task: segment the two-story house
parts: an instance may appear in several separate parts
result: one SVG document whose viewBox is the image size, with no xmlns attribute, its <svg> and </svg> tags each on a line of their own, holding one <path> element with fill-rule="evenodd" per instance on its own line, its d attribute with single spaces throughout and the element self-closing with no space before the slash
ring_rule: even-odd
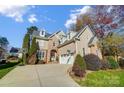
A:
<svg viewBox="0 0 124 93">
<path fill-rule="evenodd" d="M 86 26 L 86 27 L 82 29 L 78 32 L 70 31 L 66 34 L 62 31 L 61 31 L 56 32 L 52 34 L 45 33 L 47 32 L 43 30 L 39 31 L 35 31 L 33 32 L 33 36 L 35 36 L 39 44 L 40 50 L 38 52 L 39 58 L 47 63 L 52 62 L 57 62 L 61 64 L 73 64 L 75 58 L 77 54 L 81 54 L 79 55 L 84 56 L 88 54 L 93 54 L 97 55 L 101 60 L 102 58 L 101 52 L 97 45 L 98 40 L 96 36 L 95 35 L 94 30 L 93 32 L 89 26 Z"/>
</svg>

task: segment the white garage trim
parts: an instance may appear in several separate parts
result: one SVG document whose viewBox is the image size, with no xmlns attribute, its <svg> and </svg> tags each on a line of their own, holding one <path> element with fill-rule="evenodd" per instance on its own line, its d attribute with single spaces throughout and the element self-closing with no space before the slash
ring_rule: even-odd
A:
<svg viewBox="0 0 124 93">
<path fill-rule="evenodd" d="M 73 64 L 74 62 L 74 58 L 73 54 L 63 54 L 59 56 L 60 65 L 61 64 Z"/>
</svg>

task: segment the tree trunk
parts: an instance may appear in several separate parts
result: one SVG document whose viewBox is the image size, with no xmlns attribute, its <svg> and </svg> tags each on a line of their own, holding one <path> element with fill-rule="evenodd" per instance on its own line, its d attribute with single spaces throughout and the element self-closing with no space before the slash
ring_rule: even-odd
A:
<svg viewBox="0 0 124 93">
<path fill-rule="evenodd" d="M 31 65 L 36 64 L 37 58 L 36 57 L 36 53 L 34 54 L 28 58 L 28 64 L 33 64 Z"/>
</svg>

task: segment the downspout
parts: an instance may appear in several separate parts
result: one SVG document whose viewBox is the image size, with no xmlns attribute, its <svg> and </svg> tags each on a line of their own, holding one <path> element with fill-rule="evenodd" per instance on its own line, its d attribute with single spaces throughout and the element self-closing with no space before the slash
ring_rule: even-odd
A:
<svg viewBox="0 0 124 93">
<path fill-rule="evenodd" d="M 74 39 L 75 43 L 76 51 L 75 50 L 77 56 L 77 44 L 76 39 Z"/>
</svg>

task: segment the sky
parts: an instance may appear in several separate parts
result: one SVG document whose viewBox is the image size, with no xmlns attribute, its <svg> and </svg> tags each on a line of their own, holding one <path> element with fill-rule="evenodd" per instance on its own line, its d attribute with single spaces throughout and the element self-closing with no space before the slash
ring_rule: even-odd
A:
<svg viewBox="0 0 124 93">
<path fill-rule="evenodd" d="M 70 6 L 45 6 L 47 5 L 43 6 L 44 5 L 38 6 L 32 5 L 30 6 L 0 6 L 0 36 L 7 37 L 10 46 L 17 47 L 21 48 L 22 46 L 23 38 L 25 34 L 27 31 L 27 27 L 33 26 L 37 26 L 40 29 L 44 29 L 49 33 L 53 33 L 59 30 L 62 30 L 66 32 L 70 24 L 75 22 L 76 20 L 75 14 L 76 16 L 79 13 L 83 13 L 89 10 L 90 8 L 90 6 L 68 5 Z"/>
</svg>

